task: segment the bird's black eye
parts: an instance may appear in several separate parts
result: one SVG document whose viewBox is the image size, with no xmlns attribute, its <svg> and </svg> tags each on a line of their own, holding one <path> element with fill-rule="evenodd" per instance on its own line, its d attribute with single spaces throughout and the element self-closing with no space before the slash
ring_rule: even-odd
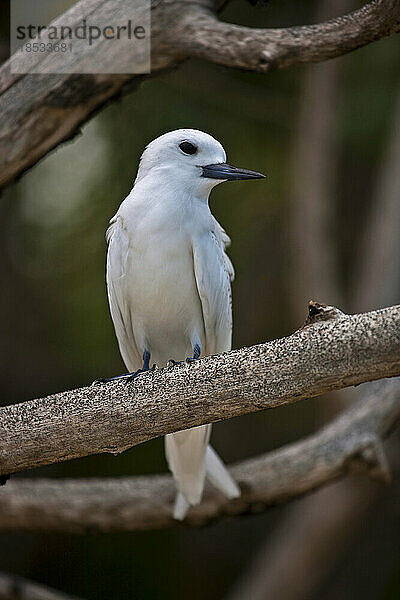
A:
<svg viewBox="0 0 400 600">
<path fill-rule="evenodd" d="M 184 141 L 179 144 L 179 148 L 186 154 L 191 155 L 196 153 L 198 149 L 197 146 L 188 141 Z"/>
</svg>

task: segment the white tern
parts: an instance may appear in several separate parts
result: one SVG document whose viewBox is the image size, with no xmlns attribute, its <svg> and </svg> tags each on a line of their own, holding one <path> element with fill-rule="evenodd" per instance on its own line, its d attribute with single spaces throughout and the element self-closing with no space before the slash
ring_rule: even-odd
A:
<svg viewBox="0 0 400 600">
<path fill-rule="evenodd" d="M 107 231 L 108 248 L 107 261 L 107 287 L 111 314 L 122 357 L 130 374 L 124 376 L 131 379 L 149 368 L 152 362 L 162 368 L 171 358 L 176 362 L 231 350 L 232 317 L 231 306 L 231 282 L 234 276 L 233 266 L 225 251 L 231 240 L 210 212 L 208 201 L 212 188 L 222 181 L 264 178 L 262 174 L 226 165 L 226 153 L 221 144 L 210 135 L 194 129 L 179 129 L 160 136 L 148 145 L 142 155 L 133 189 L 120 206 Z M 240 491 L 219 457 L 209 444 L 211 425 L 204 425 L 165 436 L 166 458 L 178 489 L 173 516 L 180 520 L 184 519 L 189 507 L 201 502 L 205 477 L 221 492 L 229 498 L 239 497 Z"/>
</svg>

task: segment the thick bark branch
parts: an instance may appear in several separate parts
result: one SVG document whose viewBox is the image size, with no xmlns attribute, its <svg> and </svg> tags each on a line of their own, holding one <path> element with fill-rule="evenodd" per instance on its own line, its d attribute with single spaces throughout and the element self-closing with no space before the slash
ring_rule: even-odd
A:
<svg viewBox="0 0 400 600">
<path fill-rule="evenodd" d="M 369 381 L 400 375 L 400 306 L 356 315 L 345 315 L 333 307 L 310 303 L 308 324 L 290 336 L 259 345 L 143 374 L 130 383 L 119 381 L 64 392 L 0 409 L 0 475 L 101 452 L 119 453 L 137 444 L 168 433 L 294 402 L 326 392 Z"/>
<path fill-rule="evenodd" d="M 152 73 L 175 66 L 186 57 L 197 56 L 231 67 L 264 72 L 300 63 L 322 61 L 351 51 L 361 46 L 399 31 L 400 25 L 400 6 L 398 0 L 375 0 L 354 13 L 317 25 L 279 29 L 253 29 L 220 22 L 210 8 L 211 0 L 161 0 L 154 3 L 152 10 Z M 61 74 L 57 75 L 11 74 L 9 61 L 0 70 L 0 187 L 8 184 L 37 162 L 53 148 L 75 135 L 83 123 L 108 102 L 133 89 L 141 82 L 143 76 L 123 75 L 91 75 Z M 111 0 L 106 3 L 93 0 L 81 0 L 68 11 L 70 22 L 80 22 L 83 15 L 89 12 L 96 25 L 106 24 L 108 11 L 121 11 L 122 0 Z M 109 65 L 114 64 L 117 71 L 122 59 L 119 47 L 103 48 L 104 40 L 99 39 L 93 46 L 96 53 L 106 52 Z M 136 9 L 126 3 L 126 18 L 135 21 Z M 77 58 L 62 56 L 63 65 Z M 44 60 L 58 60 L 53 56 Z"/>
<path fill-rule="evenodd" d="M 390 476 L 381 441 L 400 416 L 400 378 L 369 386 L 367 396 L 317 433 L 305 439 L 255 459 L 243 461 L 230 470 L 243 491 L 240 499 L 229 501 L 207 487 L 202 505 L 191 509 L 184 524 L 201 525 L 228 516 L 260 512 L 269 505 L 289 500 L 345 474 L 351 469 L 362 469 L 387 482 Z M 14 479 L 0 490 L 0 530 L 52 530 L 82 533 L 92 530 L 104 531 L 147 530 L 176 525 L 171 514 L 171 507 L 175 493 L 175 487 L 170 475 L 102 479 L 61 480 L 41 479 Z"/>
<path fill-rule="evenodd" d="M 243 27 L 221 22 L 205 8 L 200 6 L 185 14 L 182 19 L 185 29 L 184 35 L 179 36 L 177 42 L 187 56 L 198 56 L 231 67 L 265 72 L 280 68 L 284 68 L 297 64 L 322 61 L 348 53 L 362 46 L 392 34 L 400 30 L 400 6 L 398 0 L 374 0 L 360 9 L 349 14 L 319 24 L 279 29 L 260 29 Z M 197 19 L 192 18 L 197 11 Z"/>
</svg>

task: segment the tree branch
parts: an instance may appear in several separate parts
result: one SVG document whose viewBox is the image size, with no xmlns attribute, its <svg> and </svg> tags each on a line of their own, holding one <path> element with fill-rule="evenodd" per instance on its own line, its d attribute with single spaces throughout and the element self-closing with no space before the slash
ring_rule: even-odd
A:
<svg viewBox="0 0 400 600">
<path fill-rule="evenodd" d="M 135 445 L 168 433 L 294 402 L 332 390 L 400 374 L 400 305 L 363 314 L 346 315 L 334 307 L 310 303 L 307 325 L 288 337 L 258 345 L 143 374 L 129 384 L 120 381 L 63 392 L 44 398 L 0 408 L 0 475 L 102 452 L 119 453 Z"/>
<path fill-rule="evenodd" d="M 152 73 L 173 67 L 186 58 L 196 56 L 231 67 L 264 72 L 301 63 L 321 61 L 344 54 L 400 30 L 400 6 L 398 0 L 375 0 L 351 14 L 321 24 L 283 29 L 253 29 L 220 22 L 210 8 L 212 0 L 163 0 L 152 3 Z M 0 70 L 0 187 L 8 184 L 37 162 L 51 150 L 77 133 L 81 125 L 108 102 L 137 87 L 144 76 L 126 75 L 78 75 L 75 62 L 74 67 L 75 74 L 39 75 L 31 74 L 23 75 L 11 73 L 11 63 L 19 60 L 15 54 Z M 97 3 L 92 0 L 80 0 L 55 22 L 65 24 L 66 17 L 70 25 L 78 24 L 87 12 L 98 26 L 106 25 L 109 12 L 117 12 L 135 21 L 139 9 L 118 0 Z M 122 55 L 118 46 L 104 47 L 105 40 L 99 39 L 92 45 L 95 55 L 107 55 L 107 62 L 119 71 L 122 59 L 126 62 L 130 56 Z M 63 61 L 63 71 L 68 70 L 66 61 L 77 61 L 75 55 L 42 57 L 38 54 L 37 61 Z M 46 34 L 42 33 L 42 43 L 47 41 Z"/>
<path fill-rule="evenodd" d="M 368 388 L 368 395 L 317 433 L 305 439 L 254 459 L 241 462 L 230 470 L 240 485 L 243 494 L 239 499 L 229 501 L 208 487 L 201 505 L 190 510 L 185 524 L 201 525 L 229 516 L 260 512 L 269 505 L 284 502 L 325 484 L 353 469 L 362 470 L 387 482 L 390 477 L 382 442 L 400 415 L 400 378 L 374 384 Z M 83 533 L 89 530 L 108 531 L 135 530 L 148 530 L 177 525 L 170 512 L 176 488 L 170 475 L 101 479 L 54 480 L 50 479 L 14 479 L 0 491 L 0 530 L 51 530 Z"/>
<path fill-rule="evenodd" d="M 177 43 L 188 56 L 196 56 L 231 67 L 265 72 L 302 63 L 319 62 L 345 54 L 367 44 L 400 31 L 400 7 L 397 0 L 374 0 L 363 7 L 349 14 L 319 24 L 279 29 L 260 29 L 243 27 L 221 22 L 203 6 L 198 6 L 183 15 L 182 21 L 185 32 L 177 38 Z"/>
</svg>

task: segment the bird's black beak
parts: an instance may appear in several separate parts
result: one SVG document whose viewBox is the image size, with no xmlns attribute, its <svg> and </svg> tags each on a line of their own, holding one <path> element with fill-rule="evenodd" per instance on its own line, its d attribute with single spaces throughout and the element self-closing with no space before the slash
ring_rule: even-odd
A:
<svg viewBox="0 0 400 600">
<path fill-rule="evenodd" d="M 248 180 L 265 178 L 265 175 L 250 170 L 242 169 L 223 163 L 219 163 L 203 166 L 202 167 L 202 177 L 221 180 L 230 180 L 234 181 L 239 180 Z"/>
</svg>

